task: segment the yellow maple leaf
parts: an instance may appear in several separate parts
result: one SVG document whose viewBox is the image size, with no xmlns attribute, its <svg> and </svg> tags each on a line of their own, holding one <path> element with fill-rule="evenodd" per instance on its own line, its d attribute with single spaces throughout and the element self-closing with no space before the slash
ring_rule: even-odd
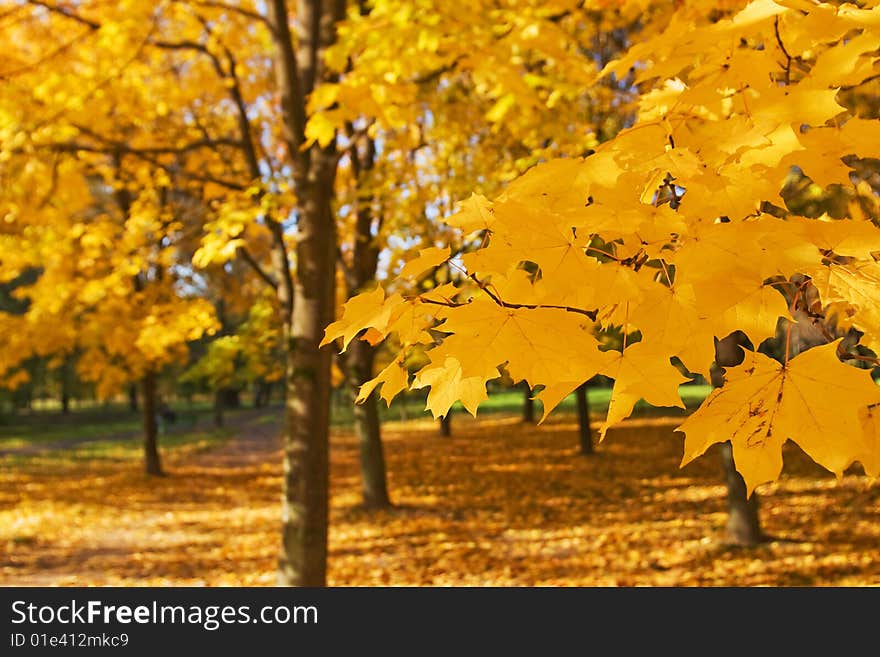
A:
<svg viewBox="0 0 880 657">
<path fill-rule="evenodd" d="M 474 193 L 467 199 L 459 203 L 457 212 L 443 220 L 446 224 L 460 229 L 466 233 L 470 233 L 486 229 L 491 229 L 494 224 L 493 205 L 485 196 Z"/>
<path fill-rule="evenodd" d="M 607 430 L 630 415 L 636 402 L 642 399 L 655 406 L 671 406 L 684 408 L 678 390 L 679 385 L 689 380 L 670 364 L 669 358 L 658 354 L 650 344 L 639 342 L 628 347 L 621 352 L 610 352 L 614 358 L 599 372 L 615 379 L 606 419 L 600 429 L 600 440 L 604 439 Z"/>
<path fill-rule="evenodd" d="M 778 479 L 783 466 L 782 445 L 789 439 L 793 440 L 816 462 L 839 476 L 854 460 L 864 459 L 872 469 L 877 465 L 876 441 L 871 443 L 859 414 L 862 409 L 880 403 L 880 388 L 872 380 L 869 373 L 843 364 L 837 357 L 838 341 L 805 351 L 784 365 L 758 352 L 748 352 L 742 365 L 727 370 L 724 385 L 714 391 L 695 412 L 676 429 L 686 434 L 682 466 L 705 452 L 713 444 L 731 440 L 736 468 L 744 478 L 748 493 L 752 493 L 757 485 Z"/>
<path fill-rule="evenodd" d="M 360 387 L 356 400 L 357 403 L 361 403 L 366 400 L 377 386 L 381 384 L 381 398 L 385 400 L 388 407 L 396 395 L 407 387 L 408 379 L 408 372 L 406 368 L 398 357 L 387 366 L 374 378 L 366 382 Z"/>
<path fill-rule="evenodd" d="M 830 263 L 826 265 L 821 265 L 807 271 L 825 303 L 843 301 L 850 305 L 854 312 L 850 320 L 853 325 L 865 332 L 860 342 L 872 349 L 880 349 L 880 263 L 871 261 L 846 264 Z"/>
<path fill-rule="evenodd" d="M 592 369 L 592 376 L 602 364 L 604 356 L 598 349 L 598 342 L 591 333 L 592 322 L 585 316 L 555 308 L 519 308 L 502 306 L 482 295 L 465 305 L 445 310 L 446 321 L 438 327 L 439 331 L 450 333 L 440 346 L 431 351 L 432 361 L 438 358 L 442 363 L 447 355 L 460 358 L 464 378 L 475 376 L 495 378 L 498 367 L 505 364 L 514 381 L 527 380 L 532 387 L 556 380 L 570 380 L 583 377 L 584 373 Z"/>
<path fill-rule="evenodd" d="M 454 403 L 459 400 L 469 413 L 475 416 L 480 403 L 488 398 L 486 391 L 486 385 L 487 377 L 479 376 L 465 376 L 461 362 L 453 357 L 446 357 L 439 366 L 423 368 L 417 375 L 412 385 L 413 390 L 426 387 L 431 387 L 426 402 L 426 410 L 430 410 L 435 419 L 446 415 Z M 499 375 L 496 369 L 495 376 Z"/>
<path fill-rule="evenodd" d="M 857 455 L 856 459 L 862 464 L 867 474 L 872 477 L 880 477 L 880 405 L 875 404 L 860 410 L 859 417 L 864 433 L 865 451 Z"/>
<path fill-rule="evenodd" d="M 406 262 L 398 275 L 399 278 L 404 278 L 417 279 L 427 271 L 436 267 L 448 260 L 450 253 L 450 247 L 430 247 L 420 250 L 418 256 Z"/>
<path fill-rule="evenodd" d="M 339 337 L 343 338 L 343 352 L 359 332 L 365 329 L 373 328 L 381 332 L 385 331 L 394 309 L 405 302 L 398 293 L 386 298 L 382 286 L 377 286 L 374 290 L 360 294 L 348 300 L 345 304 L 342 318 L 331 324 L 325 330 L 325 335 L 319 346 L 328 344 Z M 371 335 L 373 341 L 377 336 Z"/>
</svg>

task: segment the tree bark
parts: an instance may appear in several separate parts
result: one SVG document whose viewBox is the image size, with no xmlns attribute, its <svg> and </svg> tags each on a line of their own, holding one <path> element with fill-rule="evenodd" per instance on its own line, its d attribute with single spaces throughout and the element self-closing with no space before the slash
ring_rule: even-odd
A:
<svg viewBox="0 0 880 657">
<path fill-rule="evenodd" d="M 299 586 L 325 586 L 326 580 L 329 480 L 329 435 L 331 372 L 331 349 L 319 347 L 325 327 L 333 321 L 335 309 L 336 219 L 333 204 L 338 155 L 334 142 L 324 147 L 314 143 L 305 148 L 306 100 L 317 82 L 333 82 L 338 77 L 324 67 L 324 50 L 336 41 L 336 23 L 345 17 L 345 0 L 298 0 L 294 15 L 295 40 L 291 31 L 288 4 L 285 0 L 268 0 L 267 7 L 275 49 L 275 68 L 282 115 L 281 128 L 297 197 L 295 258 L 289 258 L 283 225 L 272 217 L 267 221 L 272 238 L 272 261 L 278 283 L 276 289 L 284 320 L 286 426 L 283 444 L 282 538 L 278 572 L 278 585 Z M 239 112 L 249 163 L 255 179 L 260 175 L 246 113 Z"/>
<path fill-rule="evenodd" d="M 355 135 L 349 126 L 349 155 L 356 192 L 353 205 L 355 216 L 354 232 L 350 261 L 340 259 L 349 298 L 362 291 L 376 279 L 380 251 L 374 235 L 374 228 L 378 233 L 383 217 L 374 211 L 371 173 L 375 165 L 376 151 L 375 141 L 367 135 Z M 354 403 L 353 414 L 355 430 L 359 438 L 363 501 L 365 508 L 381 508 L 391 506 L 388 492 L 385 461 L 381 437 L 381 425 L 378 412 L 378 396 L 375 392 L 360 404 Z M 363 383 L 373 378 L 375 350 L 367 341 L 355 340 L 349 347 L 345 365 L 349 383 L 355 396 Z"/>
<path fill-rule="evenodd" d="M 287 391 L 284 455 L 282 530 L 282 551 L 279 563 L 279 584 L 295 586 L 324 586 L 326 581 L 329 469 L 329 430 L 331 373 L 331 351 L 319 348 L 324 328 L 332 321 L 333 303 L 335 232 L 334 218 L 331 211 L 332 180 L 315 180 L 299 219 L 299 241 L 297 247 L 297 278 L 294 288 L 293 303 L 296 309 L 285 328 L 287 363 L 285 378 Z"/>
<path fill-rule="evenodd" d="M 443 416 L 441 416 L 439 423 L 439 432 L 442 437 L 450 437 L 452 433 L 451 423 L 452 411 L 451 407 L 448 412 Z"/>
<path fill-rule="evenodd" d="M 224 405 L 222 396 L 220 390 L 215 390 L 214 394 L 213 409 L 213 420 L 215 428 L 222 428 L 224 425 L 224 413 L 223 415 Z"/>
<path fill-rule="evenodd" d="M 378 410 L 378 396 L 375 389 L 366 400 L 359 404 L 354 404 L 354 427 L 359 440 L 363 506 L 370 508 L 386 508 L 391 506 L 387 485 L 386 470 Z M 349 346 L 347 354 L 347 366 L 350 386 L 354 397 L 365 382 L 372 379 L 375 355 L 375 348 L 363 340 L 355 340 Z"/>
<path fill-rule="evenodd" d="M 157 400 L 156 372 L 148 371 L 144 376 L 141 383 L 143 402 L 143 423 L 144 435 L 143 439 L 145 472 L 149 475 L 159 476 L 163 475 L 158 447 Z"/>
<path fill-rule="evenodd" d="M 63 415 L 69 414 L 70 408 L 70 396 L 71 380 L 72 376 L 70 359 L 67 357 L 62 365 L 60 370 L 61 404 L 61 411 Z"/>
<path fill-rule="evenodd" d="M 138 389 L 137 384 L 133 383 L 129 385 L 128 394 L 129 410 L 134 413 L 138 413 Z"/>
<path fill-rule="evenodd" d="M 522 387 L 524 392 L 523 405 L 523 410 L 522 419 L 524 423 L 535 424 L 534 401 L 532 397 L 532 391 L 528 383 L 524 381 Z"/>
<path fill-rule="evenodd" d="M 579 429 L 580 453 L 584 455 L 592 455 L 595 451 L 593 443 L 593 439 L 592 430 L 590 422 L 590 414 L 587 384 L 584 383 L 577 387 L 575 391 Z"/>
<path fill-rule="evenodd" d="M 744 546 L 755 546 L 763 541 L 763 533 L 760 526 L 758 495 L 753 492 L 752 497 L 747 496 L 747 488 L 744 480 L 735 467 L 731 443 L 728 441 L 721 446 L 721 457 L 727 490 L 728 519 L 726 525 L 726 540 L 733 544 Z M 723 368 L 739 365 L 744 360 L 744 353 L 741 346 L 743 336 L 735 333 L 716 342 L 715 363 L 710 372 L 712 386 L 717 387 L 723 385 Z"/>
<path fill-rule="evenodd" d="M 269 383 L 262 379 L 258 379 L 254 383 L 253 407 L 258 409 L 268 405 Z"/>
<path fill-rule="evenodd" d="M 727 487 L 728 519 L 726 525 L 726 537 L 728 542 L 742 546 L 755 546 L 763 541 L 763 534 L 760 527 L 757 495 L 747 496 L 746 485 L 743 478 L 735 468 L 731 443 L 727 441 L 721 445 L 721 455 Z"/>
</svg>

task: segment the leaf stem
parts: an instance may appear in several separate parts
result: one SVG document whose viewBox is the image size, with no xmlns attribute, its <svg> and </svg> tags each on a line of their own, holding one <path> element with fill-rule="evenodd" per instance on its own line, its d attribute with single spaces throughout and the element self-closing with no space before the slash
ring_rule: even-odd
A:
<svg viewBox="0 0 880 657">
<path fill-rule="evenodd" d="M 794 321 L 789 320 L 786 332 L 785 354 L 784 359 L 784 367 L 787 367 L 789 361 L 790 353 L 791 334 Z M 802 290 L 799 288 L 795 294 L 790 306 L 792 314 L 796 308 Z"/>
</svg>

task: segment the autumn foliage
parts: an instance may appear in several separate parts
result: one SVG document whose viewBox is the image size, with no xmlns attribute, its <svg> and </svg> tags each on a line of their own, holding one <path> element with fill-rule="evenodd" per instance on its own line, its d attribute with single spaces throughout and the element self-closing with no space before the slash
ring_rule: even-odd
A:
<svg viewBox="0 0 880 657">
<path fill-rule="evenodd" d="M 343 348 L 360 329 L 368 329 L 367 340 L 394 334 L 401 345 L 397 358 L 366 387 L 380 385 L 387 400 L 405 388 L 431 387 L 427 407 L 440 416 L 458 399 L 473 413 L 486 397 L 486 383 L 506 370 L 512 379 L 539 389 L 546 413 L 583 382 L 600 373 L 616 381 L 603 431 L 629 415 L 639 398 L 657 406 L 681 406 L 677 388 L 690 374 L 708 375 L 715 356 L 714 341 L 741 330 L 753 350 L 783 331 L 781 362 L 752 350 L 742 365 L 727 370 L 726 384 L 679 428 L 686 433 L 685 463 L 714 443 L 732 440 L 735 461 L 749 489 L 780 476 L 782 443 L 791 438 L 819 463 L 838 475 L 855 460 L 877 477 L 877 412 L 880 394 L 854 345 L 861 344 L 876 353 L 878 335 L 876 285 L 880 274 L 876 192 L 853 170 L 856 162 L 879 156 L 876 119 L 864 118 L 848 92 L 876 82 L 878 9 L 758 1 L 729 18 L 707 23 L 699 12 L 682 10 L 665 29 L 606 66 L 599 77 L 635 72 L 635 83 L 642 86 L 637 122 L 583 159 L 559 159 L 537 165 L 493 200 L 473 195 L 446 223 L 478 238 L 477 247 L 451 257 L 449 265 L 460 272 L 459 281 L 424 293 L 386 294 L 379 288 L 347 303 L 343 317 L 327 329 L 325 343 L 343 336 Z M 843 184 L 852 190 L 846 217 L 803 217 L 789 210 L 782 193 L 793 166 L 820 185 Z M 828 343 L 796 357 L 791 335 L 794 323 L 815 327 Z M 401 367 L 410 350 L 427 346 L 430 361 L 410 379 Z M 405 273 L 436 265 L 433 252 L 422 253 Z M 623 336 L 621 348 L 603 347 L 602 337 L 614 332 Z"/>
<path fill-rule="evenodd" d="M 475 416 L 494 386 L 520 386 L 542 404 L 544 429 L 563 400 L 591 380 L 614 385 L 598 437 L 618 429 L 640 403 L 684 410 L 679 386 L 694 380 L 717 387 L 676 429 L 684 442 L 677 460 L 683 470 L 718 444 L 729 444 L 747 494 L 780 481 L 789 440 L 827 472 L 880 475 L 880 388 L 873 377 L 880 362 L 880 1 L 796 0 L 473 0 L 465 10 L 447 0 L 160 0 L 17 0 L 0 4 L 0 341 L 0 387 L 23 390 L 39 368 L 60 377 L 66 413 L 73 378 L 102 402 L 126 393 L 141 404 L 146 472 L 161 475 L 158 422 L 166 393 L 211 392 L 219 424 L 223 395 L 274 384 L 285 397 L 282 454 L 279 584 L 319 586 L 327 582 L 330 510 L 331 401 L 353 388 L 364 504 L 374 510 L 392 508 L 377 401 L 420 390 L 432 419 L 447 418 L 457 402 Z"/>
</svg>

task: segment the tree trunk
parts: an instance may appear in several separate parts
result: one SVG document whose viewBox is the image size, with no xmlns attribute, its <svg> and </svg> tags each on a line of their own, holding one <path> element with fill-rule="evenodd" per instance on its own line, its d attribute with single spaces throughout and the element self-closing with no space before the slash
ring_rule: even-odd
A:
<svg viewBox="0 0 880 657">
<path fill-rule="evenodd" d="M 73 381 L 73 369 L 72 356 L 67 354 L 59 370 L 60 395 L 61 411 L 63 415 L 68 415 L 70 410 L 71 393 L 71 389 Z"/>
<path fill-rule="evenodd" d="M 215 428 L 222 428 L 224 424 L 224 416 L 223 412 L 224 408 L 223 398 L 219 389 L 214 392 L 213 411 L 213 420 Z"/>
<path fill-rule="evenodd" d="M 61 400 L 61 411 L 63 415 L 68 415 L 70 410 L 70 396 L 68 380 L 66 375 L 63 375 L 62 379 Z"/>
<path fill-rule="evenodd" d="M 284 459 L 282 526 L 282 551 L 279 561 L 279 584 L 294 586 L 325 586 L 326 569 L 329 491 L 329 435 L 331 372 L 331 350 L 318 348 L 324 329 L 332 320 L 334 309 L 335 257 L 335 225 L 330 203 L 332 196 L 332 177 L 314 180 L 299 218 L 299 240 L 297 246 L 297 277 L 294 287 L 293 305 L 296 309 L 285 328 L 287 364 L 285 377 L 287 390 Z"/>
<path fill-rule="evenodd" d="M 727 490 L 728 518 L 726 525 L 726 540 L 733 544 L 744 546 L 754 546 L 763 541 L 763 534 L 760 527 L 758 496 L 754 492 L 749 498 L 744 480 L 735 467 L 731 443 L 728 441 L 721 446 L 721 457 Z M 743 336 L 735 333 L 716 342 L 715 363 L 710 372 L 712 386 L 717 387 L 723 385 L 723 368 L 736 366 L 743 362 L 744 354 L 741 346 Z"/>
<path fill-rule="evenodd" d="M 150 475 L 159 476 L 163 475 L 158 447 L 157 402 L 157 394 L 156 377 L 154 372 L 148 371 L 142 379 L 143 415 L 145 472 Z"/>
<path fill-rule="evenodd" d="M 354 404 L 354 427 L 359 440 L 362 489 L 362 500 L 365 507 L 372 508 L 382 508 L 391 506 L 387 487 L 385 461 L 381 436 L 378 409 L 378 396 L 375 389 L 368 398 L 359 404 Z M 347 365 L 350 386 L 355 396 L 362 385 L 373 377 L 373 369 L 376 349 L 363 340 L 355 340 L 348 346 Z"/>
<path fill-rule="evenodd" d="M 744 480 L 735 467 L 731 443 L 727 441 L 721 445 L 721 457 L 724 468 L 727 487 L 728 517 L 726 525 L 726 537 L 728 542 L 742 546 L 755 546 L 762 542 L 763 534 L 760 526 L 758 510 L 758 497 L 753 493 L 752 497 L 747 497 L 747 488 Z"/>
<path fill-rule="evenodd" d="M 522 386 L 524 392 L 523 407 L 523 412 L 522 419 L 524 423 L 534 424 L 535 420 L 534 406 L 534 400 L 532 397 L 532 392 L 530 387 L 527 382 L 523 381 Z"/>
<path fill-rule="evenodd" d="M 408 415 L 407 396 L 405 390 L 398 398 L 398 404 L 400 419 L 403 422 L 408 421 L 409 417 Z"/>
<path fill-rule="evenodd" d="M 323 147 L 305 142 L 306 100 L 318 82 L 334 82 L 339 76 L 325 68 L 325 50 L 336 41 L 336 23 L 345 17 L 345 0 L 298 0 L 293 16 L 296 39 L 292 33 L 287 0 L 270 0 L 266 3 L 275 49 L 275 70 L 282 114 L 281 135 L 286 144 L 289 165 L 297 197 L 295 257 L 290 259 L 283 225 L 272 217 L 268 223 L 272 239 L 272 262 L 277 282 L 276 289 L 284 320 L 286 426 L 283 444 L 282 543 L 279 559 L 278 584 L 294 586 L 325 586 L 326 580 L 329 480 L 329 435 L 331 376 L 331 348 L 319 348 L 325 327 L 334 320 L 337 245 L 334 188 L 338 158 L 335 141 Z M 250 169 L 255 179 L 261 175 L 246 113 L 240 109 L 239 114 Z"/>
<path fill-rule="evenodd" d="M 261 408 L 267 405 L 268 399 L 268 383 L 261 379 L 255 381 L 254 385 L 253 406 L 257 409 Z"/>
<path fill-rule="evenodd" d="M 236 388 L 221 388 L 218 393 L 222 405 L 224 409 L 236 409 L 241 408 L 241 403 L 240 390 Z"/>
<path fill-rule="evenodd" d="M 593 439 L 592 430 L 590 422 L 590 413 L 587 386 L 588 384 L 584 383 L 577 387 L 575 391 L 579 428 L 580 450 L 581 454 L 586 455 L 590 455 L 594 453 Z"/>
<path fill-rule="evenodd" d="M 133 383 L 129 385 L 128 396 L 129 408 L 131 412 L 136 413 L 138 412 L 138 389 L 137 384 Z"/>
<path fill-rule="evenodd" d="M 376 143 L 369 135 L 354 136 L 350 134 L 352 142 L 349 152 L 351 171 L 356 189 L 353 207 L 355 218 L 350 260 L 341 259 L 348 298 L 361 292 L 376 279 L 380 252 L 374 232 L 381 227 L 383 217 L 375 211 L 373 182 L 370 176 L 375 164 Z M 360 442 L 360 454 L 363 500 L 364 506 L 381 508 L 391 506 L 387 490 L 386 471 L 378 409 L 378 395 L 374 392 L 361 404 L 355 404 L 353 410 L 355 428 Z M 375 350 L 368 342 L 357 340 L 350 345 L 345 363 L 349 384 L 356 395 L 362 384 L 373 378 Z"/>
<path fill-rule="evenodd" d="M 440 418 L 439 425 L 439 432 L 442 437 L 450 437 L 452 434 L 451 423 L 452 409 L 450 408 L 446 414 Z"/>
</svg>

